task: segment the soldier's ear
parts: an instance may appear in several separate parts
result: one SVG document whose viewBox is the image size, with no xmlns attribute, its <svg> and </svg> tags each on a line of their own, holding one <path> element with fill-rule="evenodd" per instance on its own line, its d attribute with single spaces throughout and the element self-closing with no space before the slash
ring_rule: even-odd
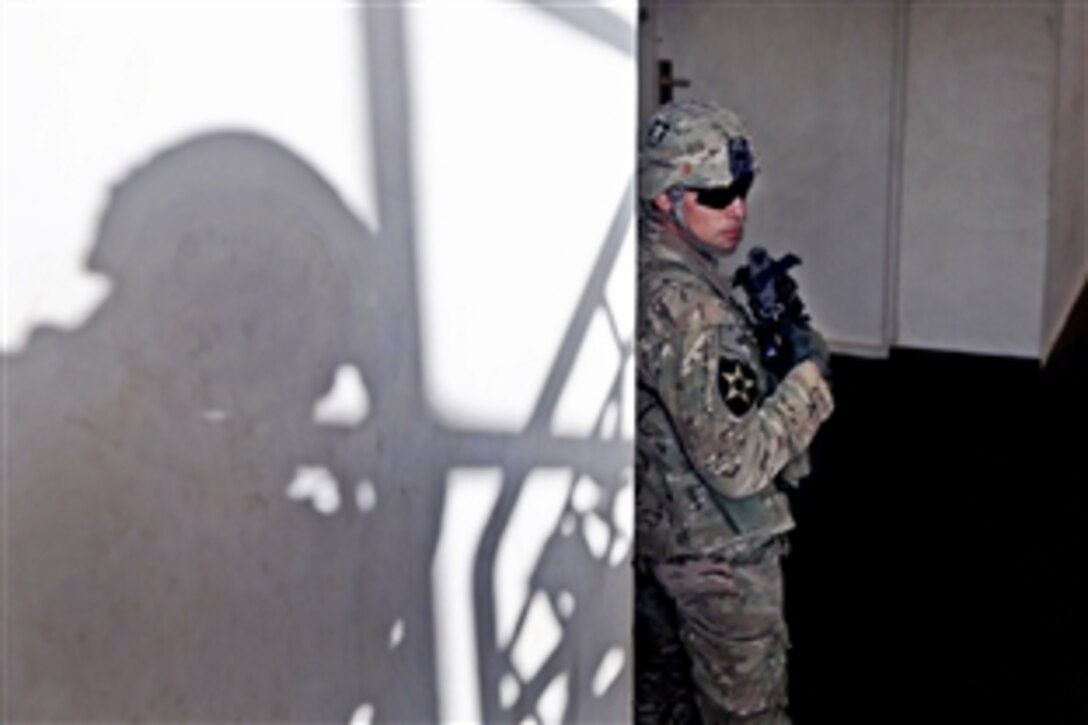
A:
<svg viewBox="0 0 1088 725">
<path fill-rule="evenodd" d="M 671 200 L 666 192 L 661 193 L 653 199 L 654 206 L 662 212 L 669 213 L 672 208 L 672 204 Z"/>
</svg>

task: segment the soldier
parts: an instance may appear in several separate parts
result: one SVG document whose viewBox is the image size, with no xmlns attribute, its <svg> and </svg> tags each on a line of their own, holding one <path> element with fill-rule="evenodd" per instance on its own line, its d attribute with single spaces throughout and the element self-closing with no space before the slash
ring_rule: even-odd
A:
<svg viewBox="0 0 1088 725">
<path fill-rule="evenodd" d="M 717 268 L 742 242 L 747 214 L 746 196 L 759 170 L 748 134 L 736 114 L 709 102 L 678 101 L 664 106 L 650 119 L 640 153 L 637 498 L 638 570 L 636 710 L 639 721 L 676 722 L 700 718 L 706 723 L 786 722 L 786 654 L 788 639 L 783 613 L 781 559 L 786 550 L 785 534 L 795 525 L 781 484 L 795 485 L 807 471 L 806 449 L 834 406 L 827 383 L 827 351 L 819 335 L 804 323 L 792 327 L 788 334 L 797 352 L 781 377 L 769 374 L 741 294 Z M 676 689 L 680 670 L 690 672 L 694 704 Z"/>
</svg>

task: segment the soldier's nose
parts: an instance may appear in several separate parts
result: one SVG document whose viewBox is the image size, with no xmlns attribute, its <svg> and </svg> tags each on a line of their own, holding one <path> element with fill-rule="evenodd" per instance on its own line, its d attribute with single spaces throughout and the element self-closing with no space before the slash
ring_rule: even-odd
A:
<svg viewBox="0 0 1088 725">
<path fill-rule="evenodd" d="M 742 220 L 746 218 L 747 214 L 747 203 L 745 199 L 738 197 L 726 208 L 726 212 L 733 217 Z"/>
</svg>

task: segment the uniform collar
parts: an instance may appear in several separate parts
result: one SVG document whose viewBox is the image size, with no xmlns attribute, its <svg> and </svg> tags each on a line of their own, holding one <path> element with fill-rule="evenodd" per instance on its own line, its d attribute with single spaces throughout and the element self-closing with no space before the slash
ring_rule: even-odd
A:
<svg viewBox="0 0 1088 725">
<path fill-rule="evenodd" d="M 714 258 L 701 252 L 685 241 L 675 229 L 656 221 L 647 219 L 642 237 L 646 253 L 653 257 L 668 260 L 682 264 L 708 283 L 723 297 L 744 309 L 744 298 L 738 296 L 742 291 L 733 287 L 732 274 L 723 273 Z"/>
</svg>

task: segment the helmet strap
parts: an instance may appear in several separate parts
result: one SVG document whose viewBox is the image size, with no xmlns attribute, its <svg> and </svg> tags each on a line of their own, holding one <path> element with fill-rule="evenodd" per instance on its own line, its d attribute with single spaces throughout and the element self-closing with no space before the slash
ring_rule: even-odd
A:
<svg viewBox="0 0 1088 725">
<path fill-rule="evenodd" d="M 670 214 L 673 221 L 680 229 L 686 231 L 686 226 L 683 213 L 684 188 L 679 185 L 672 185 L 666 191 L 670 204 Z"/>
</svg>

